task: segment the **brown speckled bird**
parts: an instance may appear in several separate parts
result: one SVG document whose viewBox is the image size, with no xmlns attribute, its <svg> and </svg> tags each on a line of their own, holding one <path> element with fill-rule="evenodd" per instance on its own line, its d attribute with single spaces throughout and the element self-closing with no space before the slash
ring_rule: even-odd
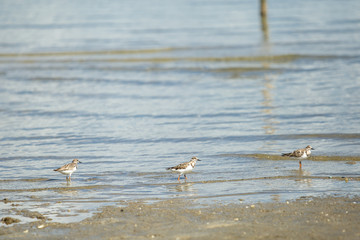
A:
<svg viewBox="0 0 360 240">
<path fill-rule="evenodd" d="M 184 174 L 185 179 L 187 179 L 186 174 L 187 173 L 191 171 L 195 168 L 195 165 L 197 161 L 202 161 L 196 157 L 192 157 L 192 159 L 188 162 L 182 163 L 178 165 L 173 167 L 167 168 L 167 170 L 171 170 L 179 173 L 178 180 L 179 182 L 180 180 L 181 173 L 182 174 Z"/>
<path fill-rule="evenodd" d="M 307 147 L 302 149 L 298 149 L 290 153 L 283 153 L 282 156 L 294 157 L 296 158 L 303 159 L 308 158 L 311 154 L 311 150 L 316 150 L 309 145 Z M 301 169 L 302 165 L 301 160 L 299 160 L 299 166 Z"/>
<path fill-rule="evenodd" d="M 77 164 L 80 163 L 82 163 L 77 159 L 73 159 L 73 161 L 72 162 L 61 167 L 57 169 L 55 169 L 53 170 L 61 173 L 65 175 L 66 175 L 66 179 L 67 181 L 71 181 L 71 174 L 75 171 L 77 170 Z"/>
</svg>

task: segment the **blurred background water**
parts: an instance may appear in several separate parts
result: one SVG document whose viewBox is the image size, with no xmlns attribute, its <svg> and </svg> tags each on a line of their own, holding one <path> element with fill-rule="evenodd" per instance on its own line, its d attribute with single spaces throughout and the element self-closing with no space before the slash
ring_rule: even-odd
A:
<svg viewBox="0 0 360 240">
<path fill-rule="evenodd" d="M 313 196 L 359 194 L 359 163 L 346 161 L 347 156 L 360 156 L 360 2 L 356 0 L 342 1 L 268 1 L 267 23 L 262 22 L 259 13 L 259 1 L 84 1 L 10 1 L 2 0 L 0 6 L 0 189 L 3 197 L 46 214 L 57 221 L 73 221 L 84 216 L 66 215 L 68 208 L 93 210 L 105 204 L 112 204 L 122 200 L 147 199 L 153 200 L 180 197 L 193 199 L 200 202 L 267 201 L 293 199 L 303 196 Z M 309 144 L 315 148 L 313 155 L 335 157 L 331 161 L 303 161 L 303 170 L 299 172 L 297 160 L 254 158 L 247 154 L 268 154 L 272 156 L 304 147 Z M 165 168 L 189 160 L 193 155 L 202 159 L 187 182 L 178 183 L 176 174 L 167 172 Z M 65 177 L 51 170 L 70 162 L 75 157 L 83 162 L 75 173 L 71 184 L 66 184 Z M 11 205 L 0 203 L 2 215 L 10 211 Z M 352 181 L 340 181 L 335 177 L 346 177 L 356 179 Z"/>
</svg>

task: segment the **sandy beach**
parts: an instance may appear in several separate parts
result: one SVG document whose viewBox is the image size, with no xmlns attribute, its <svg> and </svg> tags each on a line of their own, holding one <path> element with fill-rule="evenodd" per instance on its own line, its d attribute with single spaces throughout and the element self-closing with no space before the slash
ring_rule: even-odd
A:
<svg viewBox="0 0 360 240">
<path fill-rule="evenodd" d="M 360 239 L 360 197 L 328 197 L 320 198 L 304 197 L 293 201 L 251 204 L 243 203 L 200 205 L 195 201 L 191 201 L 180 199 L 161 201 L 149 204 L 144 202 L 124 202 L 119 206 L 109 206 L 101 208 L 98 213 L 80 222 L 68 224 L 54 223 L 44 218 L 36 222 L 23 224 L 19 223 L 14 223 L 8 226 L 0 228 L 0 239 L 144 239 L 279 239 Z"/>
</svg>

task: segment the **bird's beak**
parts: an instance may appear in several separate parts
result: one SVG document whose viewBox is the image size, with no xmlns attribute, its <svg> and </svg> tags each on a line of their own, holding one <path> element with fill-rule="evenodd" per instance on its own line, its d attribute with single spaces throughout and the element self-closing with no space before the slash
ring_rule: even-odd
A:
<svg viewBox="0 0 360 240">
<path fill-rule="evenodd" d="M 197 161 L 202 161 L 199 159 L 197 159 Z"/>
<path fill-rule="evenodd" d="M 311 148 L 311 150 L 316 150 L 313 148 Z"/>
<path fill-rule="evenodd" d="M 79 163 L 82 163 L 80 160 Z"/>
</svg>

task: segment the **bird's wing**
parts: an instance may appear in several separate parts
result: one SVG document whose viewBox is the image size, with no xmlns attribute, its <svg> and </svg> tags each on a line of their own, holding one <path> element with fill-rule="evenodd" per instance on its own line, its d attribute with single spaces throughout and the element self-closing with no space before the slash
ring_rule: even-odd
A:
<svg viewBox="0 0 360 240">
<path fill-rule="evenodd" d="M 54 170 L 55 171 L 62 171 L 69 170 L 73 168 L 74 168 L 75 163 L 74 165 L 74 163 L 71 163 L 67 164 L 59 168 Z"/>
<path fill-rule="evenodd" d="M 188 165 L 188 162 L 184 162 L 186 163 L 182 163 L 176 166 L 169 168 L 175 170 L 182 169 L 186 169 Z"/>
<path fill-rule="evenodd" d="M 303 154 L 303 150 L 302 149 L 298 149 L 294 151 L 291 156 L 297 157 L 301 157 Z"/>
<path fill-rule="evenodd" d="M 297 157 L 301 157 L 303 154 L 303 149 L 298 149 L 290 153 L 283 153 L 282 156 Z"/>
</svg>

